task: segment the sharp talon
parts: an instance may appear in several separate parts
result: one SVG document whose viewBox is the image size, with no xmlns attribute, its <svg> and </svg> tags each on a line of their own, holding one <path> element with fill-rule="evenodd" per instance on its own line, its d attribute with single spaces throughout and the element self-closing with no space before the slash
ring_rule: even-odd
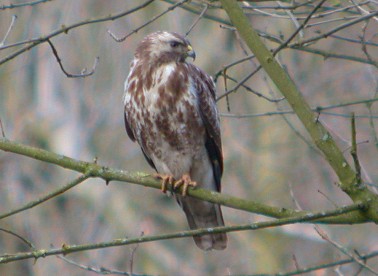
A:
<svg viewBox="0 0 378 276">
<path fill-rule="evenodd" d="M 183 186 L 182 191 L 182 196 L 186 196 L 187 194 L 188 188 L 189 186 L 194 187 L 198 184 L 197 183 L 191 180 L 190 176 L 186 174 L 182 176 L 182 178 L 174 183 L 173 187 L 175 190 Z"/>
<path fill-rule="evenodd" d="M 167 175 L 155 174 L 154 177 L 159 179 L 162 180 L 161 187 L 161 191 L 164 193 L 166 193 L 168 187 L 168 183 L 171 187 L 173 185 L 174 181 L 174 179 L 172 175 Z"/>
</svg>

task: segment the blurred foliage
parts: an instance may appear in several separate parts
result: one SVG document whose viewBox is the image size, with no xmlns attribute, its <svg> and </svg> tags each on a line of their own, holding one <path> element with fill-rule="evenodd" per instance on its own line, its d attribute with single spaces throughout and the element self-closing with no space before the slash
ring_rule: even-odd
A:
<svg viewBox="0 0 378 276">
<path fill-rule="evenodd" d="M 121 169 L 152 172 L 137 145 L 128 140 L 123 123 L 123 85 L 136 44 L 148 33 L 158 30 L 167 30 L 185 33 L 199 15 L 177 8 L 134 34 L 119 44 L 108 34 L 107 30 L 120 37 L 134 30 L 156 15 L 168 9 L 170 1 L 156 1 L 144 9 L 114 21 L 82 26 L 52 39 L 66 70 L 76 75 L 84 68 L 90 69 L 97 55 L 101 59 L 92 77 L 68 79 L 60 69 L 47 43 L 42 44 L 0 66 L 0 117 L 7 138 L 89 162 L 97 157 L 100 164 Z M 337 178 L 317 150 L 309 146 L 307 134 L 294 115 L 273 115 L 242 118 L 222 117 L 222 134 L 225 164 L 222 192 L 276 206 L 295 208 L 291 193 L 303 209 L 323 210 L 350 203 L 350 199 L 335 185 Z M 0 226 L 27 238 L 37 248 L 59 247 L 63 244 L 93 243 L 124 237 L 133 237 L 177 231 L 188 228 L 184 216 L 174 200 L 156 191 L 139 186 L 113 182 L 107 187 L 103 181 L 91 179 L 72 190 L 35 208 L 2 220 Z M 230 233 L 228 248 L 222 252 L 201 252 L 189 238 L 140 244 L 132 257 L 133 246 L 105 249 L 72 254 L 67 257 L 80 264 L 130 272 L 131 259 L 134 273 L 177 275 L 213 275 L 267 273 L 295 270 L 293 255 L 301 268 L 335 260 L 341 257 L 340 252 L 322 240 L 310 225 L 293 225 L 270 230 Z M 321 56 L 294 50 L 282 50 L 277 56 L 313 108 L 375 98 L 378 92 L 377 67 L 344 59 L 326 59 Z M 60 28 L 90 18 L 98 18 L 140 5 L 141 1 L 57 0 L 32 6 L 0 10 L 0 40 L 5 36 L 13 15 L 17 15 L 17 20 L 7 39 L 6 45 L 46 35 Z M 75 173 L 9 153 L 0 152 L 0 214 L 10 210 L 62 186 L 76 177 Z M 359 155 L 365 180 L 369 183 L 377 183 L 377 104 L 339 107 L 330 111 L 347 116 L 338 116 L 321 113 L 318 117 L 332 133 L 348 158 L 351 140 L 349 115 L 354 111 L 357 116 L 357 134 Z M 243 44 L 232 30 L 221 28 L 215 20 L 201 19 L 188 36 L 197 54 L 196 64 L 213 76 L 225 66 L 245 56 Z M 0 266 L 0 275 L 54 275 L 93 275 L 54 256 L 43 259 L 21 261 Z M 256 114 L 289 109 L 285 102 L 271 102 L 241 88 L 217 103 L 223 114 Z M 351 226 L 323 226 L 329 235 L 347 248 L 366 253 L 377 250 L 376 225 L 367 224 Z M 250 8 L 250 17 L 262 32 L 279 37 L 289 37 L 296 27 L 284 11 L 277 12 L 280 16 L 272 16 L 274 9 L 265 15 Z M 366 58 L 361 45 L 332 37 L 318 42 L 316 46 L 324 51 Z M 244 84 L 271 98 L 280 98 L 279 94 L 263 72 L 259 71 Z M 346 17 L 359 15 L 357 8 L 326 17 L 329 22 L 305 30 L 305 38 L 339 25 Z M 234 225 L 263 220 L 261 216 L 223 208 L 226 224 Z M 0 231 L 0 254 L 30 250 L 18 239 Z M 227 70 L 227 74 L 239 81 L 256 68 L 255 60 L 250 60 Z M 377 21 L 373 19 L 366 28 L 365 35 L 372 43 L 378 44 Z M 365 22 L 336 34 L 358 40 Z M 208 14 L 227 20 L 224 12 L 216 7 L 209 7 Z M 222 77 L 217 80 L 218 96 L 226 91 Z M 367 46 L 371 57 L 378 57 L 377 47 Z M 0 59 L 16 50 L 12 48 L 0 50 Z M 329 9 L 346 5 L 340 1 L 330 1 Z M 191 7 L 201 10 L 204 6 L 198 1 L 192 1 Z M 295 10 L 306 15 L 310 6 Z M 273 2 L 265 2 L 253 7 L 271 6 Z M 266 42 L 271 48 L 279 46 L 266 38 Z M 356 264 L 344 267 L 357 272 Z M 227 89 L 232 88 L 234 84 L 228 80 Z M 377 262 L 368 265 L 378 269 Z M 322 23 L 322 17 L 313 21 Z"/>
</svg>

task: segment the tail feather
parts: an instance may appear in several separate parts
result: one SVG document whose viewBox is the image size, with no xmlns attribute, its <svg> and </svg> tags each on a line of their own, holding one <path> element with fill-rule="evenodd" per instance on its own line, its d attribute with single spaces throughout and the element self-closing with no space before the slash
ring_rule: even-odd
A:
<svg viewBox="0 0 378 276">
<path fill-rule="evenodd" d="M 224 226 L 224 222 L 220 206 L 218 204 L 214 204 L 207 202 L 202 201 L 194 198 L 185 198 L 181 197 L 177 198 L 179 203 L 185 212 L 190 229 L 207 228 L 211 228 L 220 226 Z M 194 241 L 199 248 L 203 250 L 222 250 L 226 248 L 227 244 L 227 235 L 224 233 L 220 233 L 216 234 L 207 234 L 203 235 L 193 236 Z"/>
</svg>

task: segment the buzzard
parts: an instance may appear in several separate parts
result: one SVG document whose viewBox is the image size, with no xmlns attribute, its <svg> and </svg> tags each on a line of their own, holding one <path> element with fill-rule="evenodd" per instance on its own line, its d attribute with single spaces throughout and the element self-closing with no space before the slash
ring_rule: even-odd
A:
<svg viewBox="0 0 378 276">
<path fill-rule="evenodd" d="M 124 107 L 124 115 L 126 131 L 131 140 L 138 142 L 147 161 L 157 172 L 159 177 L 162 181 L 162 189 L 165 193 L 168 182 L 176 188 L 183 185 L 182 194 L 175 195 L 177 201 L 184 211 L 191 229 L 204 228 L 210 228 L 224 225 L 221 209 L 218 204 L 214 204 L 185 196 L 188 186 L 195 186 L 219 192 L 221 191 L 221 179 L 223 168 L 223 162 L 220 131 L 220 123 L 215 101 L 215 86 L 212 78 L 201 69 L 186 61 L 187 56 L 195 59 L 195 54 L 189 41 L 179 34 L 165 31 L 159 31 L 146 36 L 138 45 L 131 65 L 130 72 L 125 82 Z M 222 250 L 226 248 L 227 242 L 226 233 L 208 234 L 193 237 L 197 246 L 204 250 Z"/>
</svg>

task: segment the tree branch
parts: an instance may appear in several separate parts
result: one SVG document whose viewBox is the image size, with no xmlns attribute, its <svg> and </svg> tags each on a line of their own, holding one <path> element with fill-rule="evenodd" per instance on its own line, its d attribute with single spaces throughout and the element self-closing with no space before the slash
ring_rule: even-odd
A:
<svg viewBox="0 0 378 276">
<path fill-rule="evenodd" d="M 23 211 L 34 207 L 46 201 L 63 193 L 81 183 L 90 177 L 90 172 L 87 173 L 81 176 L 59 189 L 44 196 L 38 199 L 28 203 L 23 206 L 0 215 L 0 220 Z"/>
<path fill-rule="evenodd" d="M 161 189 L 161 182 L 150 174 L 139 172 L 131 172 L 104 167 L 92 162 L 79 161 L 69 157 L 61 155 L 55 153 L 10 141 L 5 138 L 0 138 L 0 149 L 4 151 L 11 152 L 49 163 L 84 174 L 83 178 L 79 178 L 70 184 L 42 198 L 50 198 L 52 194 L 61 194 L 65 188 L 67 190 L 75 185 L 76 182 L 81 183 L 85 177 L 94 177 L 101 178 L 108 182 L 116 180 L 117 181 L 127 182 L 157 189 Z M 219 204 L 236 209 L 276 218 L 286 218 L 301 215 L 305 215 L 312 212 L 276 207 L 267 205 L 257 202 L 239 198 L 202 189 L 197 188 L 193 189 L 188 189 L 188 196 Z M 345 224 L 358 223 L 363 223 L 368 220 L 359 210 L 317 222 L 322 223 Z M 0 219 L 15 213 L 13 211 L 0 215 Z M 179 193 L 182 191 L 178 190 L 175 192 Z"/>
<path fill-rule="evenodd" d="M 275 59 L 272 54 L 263 43 L 257 33 L 251 25 L 250 21 L 246 16 L 236 1 L 232 0 L 221 0 L 222 5 L 241 36 L 259 61 L 261 65 L 276 85 L 278 89 L 286 99 L 305 127 L 316 145 L 323 153 L 326 159 L 340 180 L 339 184 L 341 189 L 355 202 L 359 201 L 372 203 L 366 214 L 368 219 L 378 223 L 378 196 L 367 189 L 366 185 L 359 185 L 356 181 L 356 174 L 344 157 L 342 152 L 336 144 L 332 136 L 316 117 L 302 95 L 286 72 Z"/>
<path fill-rule="evenodd" d="M 45 36 L 30 40 L 22 42 L 22 44 L 28 44 L 20 49 L 12 53 L 0 60 L 0 65 L 1 65 L 9 61 L 40 44 L 46 42 L 47 40 L 64 33 L 68 33 L 72 29 L 85 25 L 103 22 L 110 21 L 120 18 L 135 12 L 151 4 L 155 0 L 149 0 L 136 7 L 126 11 L 113 15 L 109 15 L 104 17 L 93 19 L 89 19 L 73 24 L 69 26 L 65 26 L 63 25 L 61 29 L 55 31 Z M 21 45 L 18 43 L 14 45 Z"/>
<path fill-rule="evenodd" d="M 127 238 L 116 239 L 106 242 L 92 244 L 72 245 L 63 244 L 61 248 L 49 249 L 51 250 L 43 249 L 37 250 L 30 252 L 25 252 L 0 256 L 0 263 L 7 263 L 20 260 L 33 258 L 36 259 L 53 255 L 66 254 L 83 251 L 120 246 L 163 240 L 180 238 L 212 233 L 217 233 L 241 231 L 262 229 L 281 226 L 294 223 L 313 222 L 320 219 L 330 218 L 330 217 L 348 213 L 354 210 L 358 210 L 361 208 L 361 204 L 351 204 L 353 205 L 343 207 L 333 210 L 324 212 L 310 213 L 303 215 L 299 215 L 289 218 L 284 218 L 271 221 L 266 221 L 243 225 L 231 226 L 227 226 L 211 228 L 182 231 L 169 234 L 163 234 L 151 236 L 143 236 L 129 239 Z"/>
</svg>

